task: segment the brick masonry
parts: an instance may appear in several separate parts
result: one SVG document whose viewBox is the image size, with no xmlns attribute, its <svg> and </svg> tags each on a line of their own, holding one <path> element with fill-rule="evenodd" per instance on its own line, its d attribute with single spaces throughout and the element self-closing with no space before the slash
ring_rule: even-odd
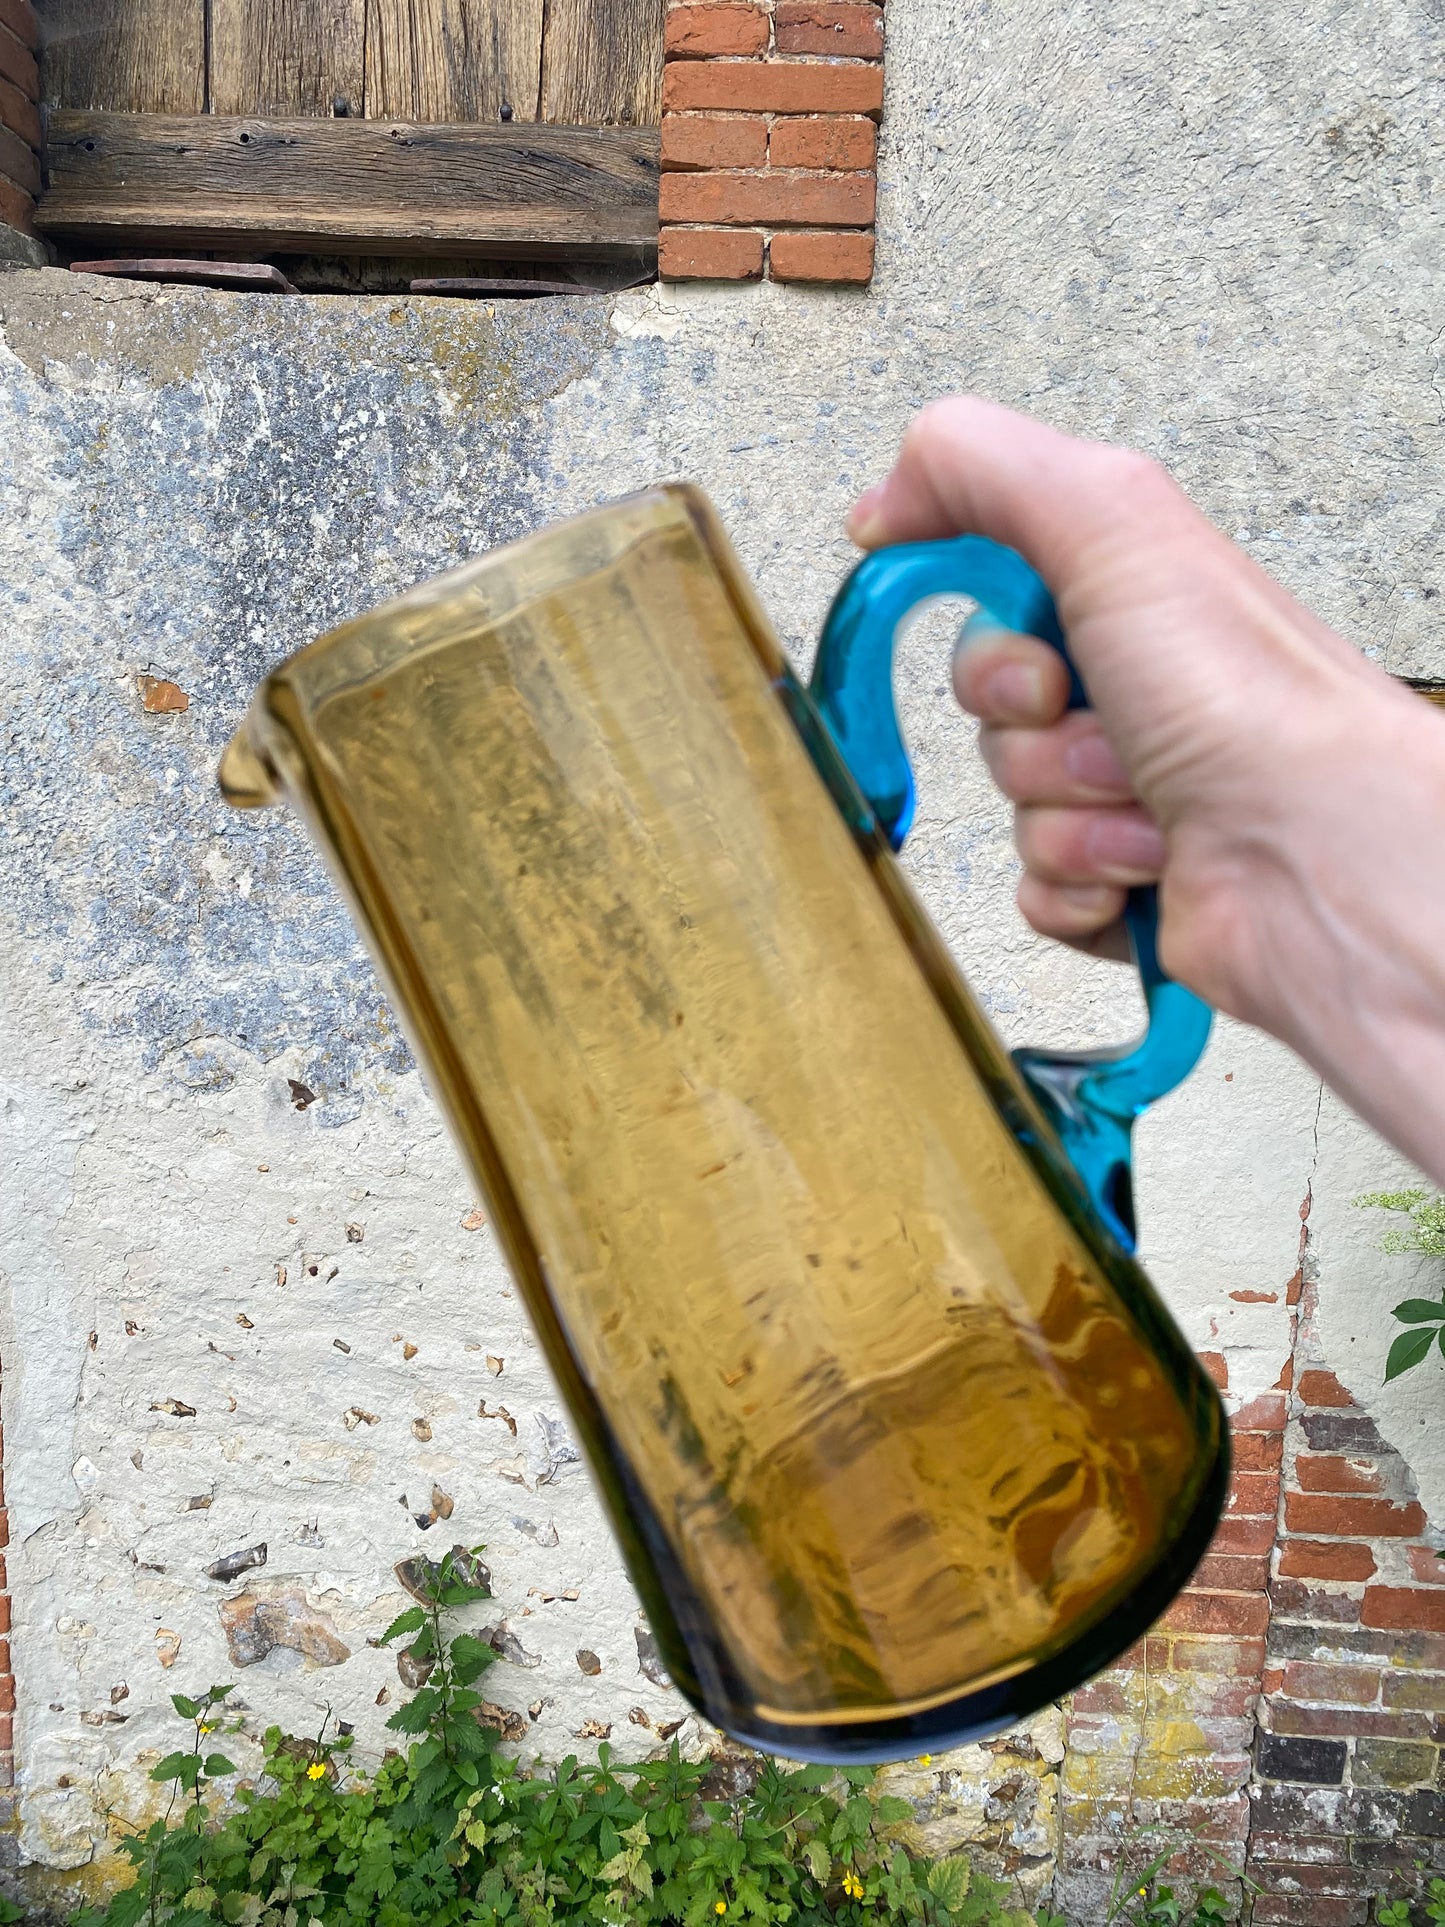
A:
<svg viewBox="0 0 1445 1927">
<path fill-rule="evenodd" d="M 1061 1786 L 1062 1838 L 1056 1901 L 1071 1922 L 1105 1917 L 1117 1881 L 1138 1875 L 1160 1852 L 1171 1855 L 1159 1877 L 1190 1887 L 1216 1885 L 1254 1927 L 1365 1927 L 1375 1898 L 1416 1898 L 1429 1876 L 1445 1868 L 1445 1578 L 1408 1466 L 1324 1364 L 1317 1337 L 1306 1202 L 1302 1210 L 1301 1265 L 1286 1290 L 1291 1350 L 1275 1389 L 1233 1411 L 1235 1470 L 1225 1519 L 1194 1580 L 1149 1637 L 1070 1701 Z M 1225 1359 L 1207 1353 L 1204 1360 L 1228 1396 Z"/>
<path fill-rule="evenodd" d="M 29 235 L 33 234 L 32 215 L 40 184 L 39 154 L 41 145 L 37 57 L 39 37 L 36 17 L 30 0 L 0 0 L 0 222 Z"/>
<path fill-rule="evenodd" d="M 662 137 L 659 268 L 663 279 L 774 280 L 865 285 L 873 273 L 878 121 L 883 101 L 884 7 L 873 0 L 669 0 Z"/>
</svg>

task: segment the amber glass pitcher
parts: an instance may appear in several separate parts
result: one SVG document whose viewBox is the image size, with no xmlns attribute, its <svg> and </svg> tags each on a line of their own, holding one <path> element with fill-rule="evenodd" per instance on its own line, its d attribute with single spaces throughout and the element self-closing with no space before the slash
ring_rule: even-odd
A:
<svg viewBox="0 0 1445 1927">
<path fill-rule="evenodd" d="M 1108 1058 L 1010 1057 L 994 1036 L 894 862 L 912 800 L 888 684 L 893 633 L 909 608 L 944 589 L 973 594 L 999 619 L 1063 645 L 1046 591 L 1018 557 L 978 540 L 895 549 L 865 561 L 836 604 L 810 691 L 795 680 L 714 515 L 696 490 L 666 486 L 507 547 L 324 636 L 267 677 L 221 767 L 225 795 L 242 808 L 291 799 L 332 861 L 476 1179 L 588 1452 L 668 1667 L 695 1705 L 731 1734 L 798 1759 L 881 1759 L 990 1732 L 1070 1688 L 1134 1640 L 1182 1583 L 1214 1530 L 1227 1466 L 1218 1398 L 1132 1257 L 1128 1125 L 1198 1055 L 1208 1014 L 1157 972 L 1145 901 L 1132 917 L 1154 1022 L 1143 1046 Z"/>
</svg>

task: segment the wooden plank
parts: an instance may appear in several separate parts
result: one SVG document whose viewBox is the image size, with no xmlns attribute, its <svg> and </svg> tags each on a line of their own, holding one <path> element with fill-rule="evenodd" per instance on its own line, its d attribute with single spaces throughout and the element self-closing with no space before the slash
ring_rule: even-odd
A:
<svg viewBox="0 0 1445 1927">
<path fill-rule="evenodd" d="M 216 115 L 331 116 L 339 100 L 343 111 L 359 118 L 364 106 L 364 46 L 365 0 L 211 0 L 210 109 Z"/>
<path fill-rule="evenodd" d="M 38 203 L 37 226 L 50 233 L 161 252 L 163 247 L 229 248 L 243 235 L 256 252 L 395 254 L 403 250 L 451 256 L 639 256 L 656 246 L 659 137 L 654 130 L 206 117 L 193 119 L 63 112 L 50 117 L 49 184 Z"/>
<path fill-rule="evenodd" d="M 127 279 L 137 279 L 215 287 L 236 291 L 259 291 L 295 295 L 298 291 L 276 267 L 269 264 L 188 259 L 142 258 L 71 261 L 68 271 Z"/>
<path fill-rule="evenodd" d="M 539 117 L 543 32 L 544 0 L 367 0 L 365 113 L 371 118 L 400 118 L 416 122 L 535 120 Z"/>
<path fill-rule="evenodd" d="M 205 112 L 205 0 L 43 0 L 38 9 L 42 35 L 41 76 L 42 99 L 53 108 L 184 114 Z"/>
<path fill-rule="evenodd" d="M 553 124 L 655 126 L 661 122 L 665 0 L 548 0 L 542 74 L 542 119 Z"/>
</svg>

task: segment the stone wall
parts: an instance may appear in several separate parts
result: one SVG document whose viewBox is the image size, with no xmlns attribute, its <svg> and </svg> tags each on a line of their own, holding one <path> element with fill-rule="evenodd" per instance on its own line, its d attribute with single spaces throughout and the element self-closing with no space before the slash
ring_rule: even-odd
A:
<svg viewBox="0 0 1445 1927">
<path fill-rule="evenodd" d="M 234 296 L 20 270 L 0 276 L 0 669 L 5 706 L 0 904 L 0 1267 L 19 1808 L 9 1843 L 33 1888 L 109 1878 L 110 1812 L 143 1815 L 171 1692 L 235 1677 L 251 1724 L 313 1725 L 329 1702 L 378 1750 L 396 1665 L 367 1643 L 401 1604 L 394 1563 L 439 1543 L 487 1541 L 499 1597 L 489 1621 L 514 1658 L 488 1678 L 544 1756 L 605 1725 L 624 1754 L 646 1752 L 685 1710 L 646 1669 L 644 1628 L 485 1225 L 322 868 L 293 823 L 221 810 L 213 764 L 256 679 L 308 636 L 470 553 L 663 474 L 689 474 L 711 491 L 799 664 L 849 558 L 840 517 L 927 396 L 962 386 L 1158 452 L 1227 531 L 1393 671 L 1437 675 L 1442 393 L 1433 199 L 1441 155 L 1434 0 L 1161 10 L 1140 0 L 890 0 L 877 279 L 865 294 L 763 284 L 536 303 Z M 1224 1024 L 1202 1068 L 1140 1131 L 1139 1200 L 1146 1262 L 1235 1407 L 1241 1449 L 1234 1511 L 1195 1586 L 1130 1661 L 1026 1731 L 905 1773 L 930 1845 L 972 1844 L 1089 1927 L 1114 1883 L 1168 1850 L 1185 1885 L 1249 1861 L 1256 1919 L 1362 1920 L 1367 1890 L 1402 1891 L 1438 1853 L 1433 1764 L 1440 1659 L 1430 1556 L 1445 1509 L 1438 1365 L 1382 1385 L 1391 1303 L 1440 1288 L 1426 1261 L 1386 1257 L 1356 1197 L 1409 1176 L 1279 1048 Z M 921 620 L 902 644 L 899 705 L 921 776 L 910 873 L 1008 1042 L 1104 1044 L 1138 1022 L 1128 978 L 1033 941 L 1015 917 L 1009 828 L 946 687 L 950 614 Z M 264 1544 L 267 1561 L 223 1579 L 225 1558 Z"/>
</svg>

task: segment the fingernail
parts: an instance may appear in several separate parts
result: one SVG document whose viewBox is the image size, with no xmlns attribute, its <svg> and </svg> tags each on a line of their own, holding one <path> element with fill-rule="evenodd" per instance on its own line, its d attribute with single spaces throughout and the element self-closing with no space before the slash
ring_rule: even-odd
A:
<svg viewBox="0 0 1445 1927">
<path fill-rule="evenodd" d="M 1093 732 L 1078 737 L 1069 744 L 1064 759 L 1066 771 L 1081 786 L 1096 791 L 1111 794 L 1128 794 L 1132 788 L 1128 776 L 1108 741 L 1100 734 Z"/>
<path fill-rule="evenodd" d="M 1091 823 L 1087 839 L 1088 853 L 1101 872 L 1117 883 L 1136 884 L 1156 879 L 1163 870 L 1166 854 L 1165 840 L 1157 827 L 1146 819 L 1131 812 L 1102 813 Z"/>
<path fill-rule="evenodd" d="M 867 490 L 858 500 L 845 518 L 845 530 L 851 540 L 860 547 L 871 546 L 882 537 L 881 511 L 887 483 L 880 483 Z"/>
<path fill-rule="evenodd" d="M 989 715 L 1000 720 L 1031 720 L 1042 710 L 1044 699 L 1043 676 L 1035 666 L 1010 660 L 1001 664 L 985 678 L 983 694 Z"/>
</svg>

